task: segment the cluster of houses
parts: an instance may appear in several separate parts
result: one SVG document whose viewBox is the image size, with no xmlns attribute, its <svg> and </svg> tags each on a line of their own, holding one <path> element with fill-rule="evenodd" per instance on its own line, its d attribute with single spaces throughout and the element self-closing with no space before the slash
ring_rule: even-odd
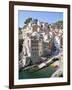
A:
<svg viewBox="0 0 72 90">
<path fill-rule="evenodd" d="M 23 28 L 20 30 L 19 35 L 19 49 L 20 47 L 19 51 L 20 49 L 19 56 L 19 68 L 21 68 L 31 64 L 35 64 L 40 63 L 46 60 L 46 58 L 49 58 L 55 55 L 55 56 L 59 54 L 62 50 L 63 46 L 63 30 L 62 28 L 52 27 L 52 25 L 50 25 L 46 22 L 42 22 L 38 21 L 34 22 L 32 19 L 29 23 L 25 24 Z"/>
</svg>

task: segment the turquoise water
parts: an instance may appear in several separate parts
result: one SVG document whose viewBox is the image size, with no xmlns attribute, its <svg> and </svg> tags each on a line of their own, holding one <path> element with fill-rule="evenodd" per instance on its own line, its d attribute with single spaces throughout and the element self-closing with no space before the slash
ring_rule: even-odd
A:
<svg viewBox="0 0 72 90">
<path fill-rule="evenodd" d="M 27 79 L 40 78 L 47 78 L 51 76 L 55 70 L 51 67 L 47 67 L 40 70 L 35 72 L 33 72 L 29 70 L 23 71 L 23 70 L 19 72 L 19 79 Z"/>
</svg>

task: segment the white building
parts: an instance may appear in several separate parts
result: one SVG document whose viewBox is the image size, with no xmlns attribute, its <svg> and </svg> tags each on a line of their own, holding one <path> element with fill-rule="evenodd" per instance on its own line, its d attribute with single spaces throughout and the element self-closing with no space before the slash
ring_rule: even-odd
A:
<svg viewBox="0 0 72 90">
<path fill-rule="evenodd" d="M 25 56 L 26 54 L 29 58 L 31 55 L 31 40 L 28 36 L 24 38 L 23 47 L 23 52 Z"/>
</svg>

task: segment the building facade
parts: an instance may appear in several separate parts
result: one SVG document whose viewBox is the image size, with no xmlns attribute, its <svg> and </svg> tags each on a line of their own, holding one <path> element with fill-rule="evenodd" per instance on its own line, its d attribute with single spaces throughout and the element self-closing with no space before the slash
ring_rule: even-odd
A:
<svg viewBox="0 0 72 90">
<path fill-rule="evenodd" d="M 43 41 L 38 39 L 33 39 L 35 38 L 31 39 L 31 59 L 33 63 L 34 64 L 40 61 L 40 58 L 43 53 Z"/>
</svg>

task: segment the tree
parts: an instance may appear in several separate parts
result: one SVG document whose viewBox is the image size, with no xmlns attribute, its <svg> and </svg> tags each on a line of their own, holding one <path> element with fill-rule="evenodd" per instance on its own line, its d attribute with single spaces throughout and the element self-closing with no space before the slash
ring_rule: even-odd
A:
<svg viewBox="0 0 72 90">
<path fill-rule="evenodd" d="M 52 24 L 52 27 L 56 28 L 54 27 L 56 27 L 60 29 L 63 29 L 63 20 L 60 20 Z"/>
<path fill-rule="evenodd" d="M 19 31 L 20 30 L 23 28 L 19 27 Z"/>
<path fill-rule="evenodd" d="M 37 24 L 38 20 L 36 19 L 34 19 L 34 23 Z"/>
<path fill-rule="evenodd" d="M 32 21 L 32 18 L 27 18 L 24 23 L 27 24 L 31 21 Z"/>
</svg>

